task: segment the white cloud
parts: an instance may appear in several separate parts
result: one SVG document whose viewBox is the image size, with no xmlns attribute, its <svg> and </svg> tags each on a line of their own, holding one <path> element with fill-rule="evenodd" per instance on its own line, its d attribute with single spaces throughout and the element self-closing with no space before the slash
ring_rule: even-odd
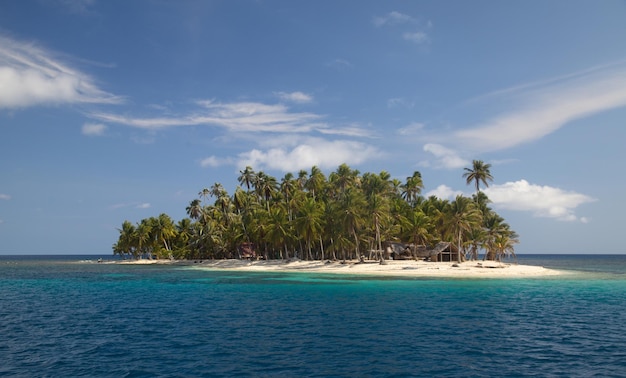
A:
<svg viewBox="0 0 626 378">
<path fill-rule="evenodd" d="M 95 0 L 53 0 L 49 2 L 52 4 L 57 4 L 66 8 L 69 12 L 73 13 L 84 14 L 89 13 L 91 7 L 95 4 Z"/>
<path fill-rule="evenodd" d="M 129 202 L 131 203 L 121 203 L 115 204 L 110 206 L 111 209 L 116 209 L 129 207 L 133 207 L 137 209 L 146 209 L 151 207 L 151 204 L 149 203 Z"/>
<path fill-rule="evenodd" d="M 341 58 L 337 58 L 326 64 L 326 66 L 339 70 L 347 69 L 353 67 L 352 63 L 346 60 Z"/>
<path fill-rule="evenodd" d="M 583 217 L 579 218 L 574 214 L 574 210 L 582 204 L 596 201 L 595 199 L 586 195 L 553 187 L 531 184 L 525 180 L 521 180 L 514 182 L 508 182 L 502 185 L 493 185 L 483 190 L 496 207 L 510 210 L 525 211 L 531 211 L 535 216 L 553 218 L 563 221 L 580 221 L 584 223 L 589 222 L 588 218 Z"/>
<path fill-rule="evenodd" d="M 11 196 L 6 194 L 0 193 L 0 200 L 10 200 L 11 198 Z"/>
<path fill-rule="evenodd" d="M 397 133 L 404 136 L 413 135 L 417 134 L 424 129 L 424 124 L 416 122 L 415 122 L 397 130 Z"/>
<path fill-rule="evenodd" d="M 91 116 L 104 122 L 115 123 L 150 130 L 161 129 L 170 127 L 208 125 L 222 127 L 235 132 L 294 132 L 298 133 L 309 132 L 314 129 L 327 127 L 324 123 L 318 122 L 323 116 L 312 113 L 302 113 L 290 112 L 288 107 L 282 104 L 269 105 L 256 102 L 219 103 L 209 100 L 196 102 L 201 107 L 190 114 L 174 117 L 135 118 L 109 113 L 92 113 Z"/>
<path fill-rule="evenodd" d="M 431 144 L 426 144 L 423 148 L 424 151 L 429 152 L 433 154 L 437 160 L 434 166 L 437 168 L 441 168 L 454 169 L 463 167 L 468 165 L 470 162 L 458 156 L 457 152 L 453 150 L 443 146 L 439 144 L 429 143 Z"/>
<path fill-rule="evenodd" d="M 360 142 L 340 140 L 328 141 L 317 138 L 308 138 L 306 141 L 290 149 L 283 147 L 270 148 L 264 151 L 256 149 L 240 154 L 238 166 L 244 166 L 263 167 L 285 171 L 296 171 L 300 169 L 305 169 L 315 166 L 322 168 L 333 168 L 343 163 L 351 165 L 361 163 L 381 156 L 381 152 L 377 148 Z"/>
<path fill-rule="evenodd" d="M 408 41 L 418 44 L 421 44 L 429 42 L 429 38 L 427 34 L 423 32 L 406 32 L 403 34 L 403 38 Z"/>
<path fill-rule="evenodd" d="M 373 22 L 376 27 L 381 27 L 387 25 L 395 25 L 413 22 L 415 20 L 410 16 L 397 11 L 392 11 L 384 16 L 374 17 Z"/>
<path fill-rule="evenodd" d="M 435 196 L 441 199 L 453 199 L 458 195 L 463 195 L 463 192 L 459 191 L 456 191 L 449 187 L 445 185 L 439 185 L 436 189 L 429 191 L 423 195 L 427 198 L 431 196 Z"/>
<path fill-rule="evenodd" d="M 622 64 L 611 66 L 605 66 L 584 71 L 578 74 L 568 75 L 541 83 L 534 83 L 496 92 L 482 97 L 478 101 L 490 100 L 506 102 L 505 107 L 512 110 L 495 117 L 474 128 L 458 131 L 453 135 L 461 144 L 480 151 L 491 151 L 509 148 L 524 143 L 534 141 L 554 132 L 568 123 L 590 115 L 611 109 L 626 106 L 626 66 Z"/>
<path fill-rule="evenodd" d="M 287 92 L 276 92 L 276 94 L 281 100 L 290 102 L 303 104 L 304 103 L 309 103 L 313 101 L 313 97 L 309 95 L 302 92 L 296 91 L 298 92 L 285 93 Z"/>
<path fill-rule="evenodd" d="M 106 130 L 106 126 L 103 124 L 89 123 L 85 123 L 82 127 L 81 131 L 83 135 L 94 136 L 102 136 Z"/>
<path fill-rule="evenodd" d="M 364 128 L 357 124 L 350 125 L 337 127 L 332 127 L 316 129 L 319 133 L 326 135 L 338 135 L 354 137 L 363 137 L 370 138 L 374 137 L 374 133 L 370 130 Z"/>
<path fill-rule="evenodd" d="M 415 104 L 411 101 L 404 98 L 392 98 L 387 100 L 387 107 L 389 108 L 402 107 L 409 108 L 413 108 Z"/>
<path fill-rule="evenodd" d="M 74 69 L 57 59 L 49 52 L 30 43 L 19 42 L 9 38 L 0 36 L 0 108 L 19 108 L 42 105 L 81 103 L 102 103 L 106 104 L 119 103 L 123 100 L 98 88 L 94 81 L 89 75 Z"/>
<path fill-rule="evenodd" d="M 200 162 L 201 167 L 217 167 L 225 165 L 230 164 L 232 163 L 232 159 L 226 158 L 220 158 L 215 156 L 211 156 L 204 159 Z"/>
</svg>

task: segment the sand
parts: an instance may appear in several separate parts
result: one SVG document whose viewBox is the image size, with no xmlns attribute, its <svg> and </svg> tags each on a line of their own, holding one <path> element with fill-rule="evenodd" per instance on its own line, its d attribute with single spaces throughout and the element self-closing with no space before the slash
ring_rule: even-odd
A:
<svg viewBox="0 0 626 378">
<path fill-rule="evenodd" d="M 564 275 L 564 271 L 549 269 L 539 266 L 520 265 L 513 263 L 503 263 L 491 261 L 469 261 L 460 263 L 452 262 L 432 262 L 408 260 L 395 261 L 391 260 L 382 265 L 374 261 L 361 262 L 351 261 L 342 262 L 333 261 L 270 260 L 266 261 L 230 260 L 191 260 L 179 261 L 142 259 L 144 260 L 128 260 L 119 263 L 132 264 L 160 264 L 187 265 L 198 269 L 267 272 L 302 272 L 365 275 L 388 276 L 419 277 L 492 278 L 516 278 Z"/>
</svg>

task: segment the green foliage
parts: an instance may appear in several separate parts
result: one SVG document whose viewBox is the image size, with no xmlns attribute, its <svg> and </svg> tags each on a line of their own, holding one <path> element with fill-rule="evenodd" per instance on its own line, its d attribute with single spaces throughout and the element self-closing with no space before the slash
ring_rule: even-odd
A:
<svg viewBox="0 0 626 378">
<path fill-rule="evenodd" d="M 113 253 L 129 257 L 191 259 L 214 258 L 239 258 L 238 247 L 245 242 L 252 243 L 258 255 L 266 258 L 337 259 L 354 259 L 368 251 L 382 251 L 385 241 L 398 241 L 429 246 L 441 241 L 451 242 L 471 258 L 477 258 L 479 250 L 484 250 L 486 258 L 497 259 L 514 254 L 513 245 L 518 242 L 518 236 L 499 215 L 489 208 L 489 198 L 478 189 L 481 182 L 485 185 L 493 179 L 489 171 L 490 165 L 476 160 L 472 169 L 466 168 L 463 176 L 468 183 L 475 183 L 477 191 L 471 198 L 460 196 L 451 201 L 434 197 L 424 198 L 421 194 L 423 183 L 421 173 L 416 171 L 403 182 L 392 178 L 388 172 L 362 174 L 344 163 L 326 177 L 318 167 L 299 171 L 297 176 L 289 172 L 279 181 L 263 172 L 256 172 L 250 167 L 246 167 L 237 178 L 239 185 L 231 196 L 219 182 L 201 190 L 186 208 L 187 217 L 175 223 L 167 214 L 143 219 L 135 225 L 125 220 L 120 228 L 118 241 L 113 245 Z"/>
</svg>

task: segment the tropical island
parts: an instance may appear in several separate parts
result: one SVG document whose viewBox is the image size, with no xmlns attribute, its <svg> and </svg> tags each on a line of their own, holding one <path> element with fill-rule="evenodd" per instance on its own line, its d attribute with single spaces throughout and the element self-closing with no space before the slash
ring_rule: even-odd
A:
<svg viewBox="0 0 626 378">
<path fill-rule="evenodd" d="M 514 245 L 519 242 L 518 236 L 499 214 L 489 207 L 490 199 L 479 189 L 493 181 L 489 164 L 475 159 L 471 168 L 465 168 L 462 176 L 468 185 L 473 185 L 477 191 L 470 197 L 459 195 L 453 200 L 422 196 L 423 183 L 421 173 L 416 171 L 403 182 L 392 178 L 388 172 L 362 174 L 343 163 L 327 177 L 315 165 L 310 171 L 300 170 L 297 176 L 288 172 L 280 181 L 262 171 L 256 172 L 249 166 L 240 172 L 236 189 L 231 196 L 219 182 L 200 191 L 197 198 L 192 200 L 186 210 L 188 216 L 175 223 L 167 214 L 146 218 L 135 224 L 125 220 L 119 230 L 119 239 L 113 246 L 113 253 L 132 260 L 221 260 L 225 259 L 252 260 L 310 261 L 373 262 L 384 264 L 397 260 L 462 262 L 479 260 L 501 262 L 506 258 L 515 258 Z"/>
</svg>

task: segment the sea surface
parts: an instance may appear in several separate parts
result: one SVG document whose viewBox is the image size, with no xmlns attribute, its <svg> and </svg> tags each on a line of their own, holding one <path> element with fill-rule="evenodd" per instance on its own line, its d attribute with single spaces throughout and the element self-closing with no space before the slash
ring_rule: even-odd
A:
<svg viewBox="0 0 626 378">
<path fill-rule="evenodd" d="M 107 264 L 115 258 L 109 256 L 0 256 L 0 376 L 36 377 L 426 377 L 626 377 L 626 255 L 519 255 L 518 263 L 568 270 L 568 275 L 545 278 L 485 279 L 391 278 L 303 273 L 268 273 L 211 271 L 181 266 Z"/>
</svg>

